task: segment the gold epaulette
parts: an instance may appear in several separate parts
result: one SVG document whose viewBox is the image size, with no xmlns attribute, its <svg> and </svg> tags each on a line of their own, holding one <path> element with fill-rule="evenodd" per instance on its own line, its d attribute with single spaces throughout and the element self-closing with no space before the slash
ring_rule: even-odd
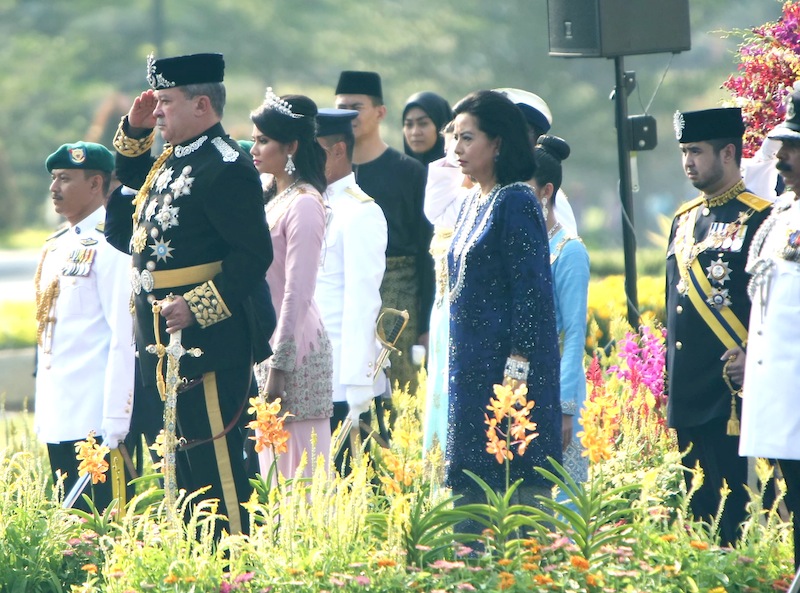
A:
<svg viewBox="0 0 800 593">
<path fill-rule="evenodd" d="M 737 200 L 738 200 L 759 213 L 771 206 L 772 202 L 766 199 L 760 197 L 747 191 L 745 191 L 737 196 Z"/>
<path fill-rule="evenodd" d="M 703 196 L 700 196 L 687 202 L 680 206 L 676 212 L 674 216 L 678 216 L 704 203 L 705 199 Z"/>
<path fill-rule="evenodd" d="M 100 221 L 95 227 L 95 230 L 101 233 L 104 233 L 104 228 L 105 224 L 104 221 Z"/>
<path fill-rule="evenodd" d="M 46 241 L 49 241 L 58 237 L 62 235 L 68 231 L 69 229 L 69 225 L 64 225 L 63 227 L 59 229 L 47 238 Z"/>
<path fill-rule="evenodd" d="M 344 192 L 353 197 L 359 201 L 363 203 L 373 202 L 375 200 L 358 188 L 347 187 Z"/>
</svg>

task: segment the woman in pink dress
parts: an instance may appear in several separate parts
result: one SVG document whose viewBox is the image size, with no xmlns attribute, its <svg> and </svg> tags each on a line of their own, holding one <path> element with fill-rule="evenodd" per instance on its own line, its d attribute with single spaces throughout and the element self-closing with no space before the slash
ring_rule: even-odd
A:
<svg viewBox="0 0 800 593">
<path fill-rule="evenodd" d="M 265 192 L 266 212 L 275 257 L 266 275 L 278 321 L 270 342 L 274 355 L 255 367 L 260 393 L 270 401 L 280 397 L 282 410 L 291 414 L 286 426 L 290 434 L 287 452 L 279 455 L 277 465 L 283 476 L 294 477 L 304 452 L 308 458 L 302 475 L 311 476 L 318 454 L 328 457 L 331 437 L 329 418 L 332 413 L 332 349 L 313 298 L 326 222 L 326 213 L 321 195 L 325 188 L 325 153 L 315 138 L 317 107 L 311 99 L 300 95 L 277 96 L 268 88 L 264 103 L 251 114 L 254 144 L 250 151 L 258 172 L 272 175 L 273 180 Z M 260 471 L 265 477 L 273 461 L 271 450 L 260 453 Z"/>
</svg>

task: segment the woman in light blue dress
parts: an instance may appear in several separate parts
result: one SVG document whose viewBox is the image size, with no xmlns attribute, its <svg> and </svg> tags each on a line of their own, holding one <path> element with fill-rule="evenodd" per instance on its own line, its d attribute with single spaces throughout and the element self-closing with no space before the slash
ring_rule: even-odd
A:
<svg viewBox="0 0 800 593">
<path fill-rule="evenodd" d="M 577 434 L 581 429 L 578 423 L 581 408 L 586 396 L 586 380 L 583 362 L 587 321 L 587 304 L 590 267 L 588 252 L 578 235 L 568 231 L 557 220 L 555 214 L 555 200 L 562 181 L 562 161 L 570 155 L 570 147 L 562 138 L 543 134 L 537 141 L 534 151 L 536 162 L 536 171 L 531 183 L 541 206 L 547 226 L 556 310 L 556 322 L 561 352 L 560 375 L 560 390 L 562 419 L 563 465 L 573 479 L 579 482 L 587 480 L 588 458 L 581 455 L 583 450 Z"/>
</svg>

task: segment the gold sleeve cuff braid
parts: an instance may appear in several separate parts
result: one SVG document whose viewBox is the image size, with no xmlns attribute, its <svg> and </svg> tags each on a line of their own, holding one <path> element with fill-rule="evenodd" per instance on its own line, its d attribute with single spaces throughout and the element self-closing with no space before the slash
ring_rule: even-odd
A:
<svg viewBox="0 0 800 593">
<path fill-rule="evenodd" d="M 204 328 L 231 317 L 231 314 L 217 290 L 213 282 L 209 280 L 191 290 L 183 295 L 190 309 L 201 328 Z"/>
<path fill-rule="evenodd" d="M 129 137 L 124 130 L 124 126 L 127 116 L 123 116 L 119 124 L 113 140 L 113 146 L 121 155 L 132 158 L 137 157 L 148 152 L 154 143 L 155 134 L 155 130 L 151 130 L 149 134 L 143 138 L 139 139 Z"/>
</svg>

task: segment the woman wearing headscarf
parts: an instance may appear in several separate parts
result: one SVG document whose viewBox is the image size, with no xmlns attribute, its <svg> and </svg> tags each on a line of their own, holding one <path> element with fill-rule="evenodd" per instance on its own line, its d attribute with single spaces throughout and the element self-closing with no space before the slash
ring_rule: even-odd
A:
<svg viewBox="0 0 800 593">
<path fill-rule="evenodd" d="M 402 114 L 404 145 L 405 154 L 417 159 L 425 166 L 445 156 L 444 139 L 441 133 L 444 127 L 452 118 L 452 111 L 447 101 L 442 97 L 430 91 L 424 91 L 412 95 L 407 101 Z"/>
<path fill-rule="evenodd" d="M 254 144 L 250 151 L 257 171 L 274 176 L 265 193 L 266 214 L 274 251 L 274 259 L 266 275 L 278 321 L 271 343 L 274 355 L 255 369 L 261 393 L 270 401 L 281 397 L 281 411 L 290 413 L 286 426 L 290 434 L 287 451 L 279 456 L 277 466 L 284 476 L 293 477 L 305 452 L 309 457 L 303 474 L 310 477 L 314 467 L 313 451 L 328 455 L 331 437 L 329 419 L 332 414 L 332 350 L 314 296 L 322 243 L 325 231 L 326 215 L 321 194 L 326 190 L 325 153 L 315 139 L 317 106 L 310 98 L 300 95 L 277 96 L 268 88 L 263 104 L 251 114 Z M 273 461 L 272 452 L 264 450 L 260 455 L 261 475 L 266 475 Z"/>
</svg>

